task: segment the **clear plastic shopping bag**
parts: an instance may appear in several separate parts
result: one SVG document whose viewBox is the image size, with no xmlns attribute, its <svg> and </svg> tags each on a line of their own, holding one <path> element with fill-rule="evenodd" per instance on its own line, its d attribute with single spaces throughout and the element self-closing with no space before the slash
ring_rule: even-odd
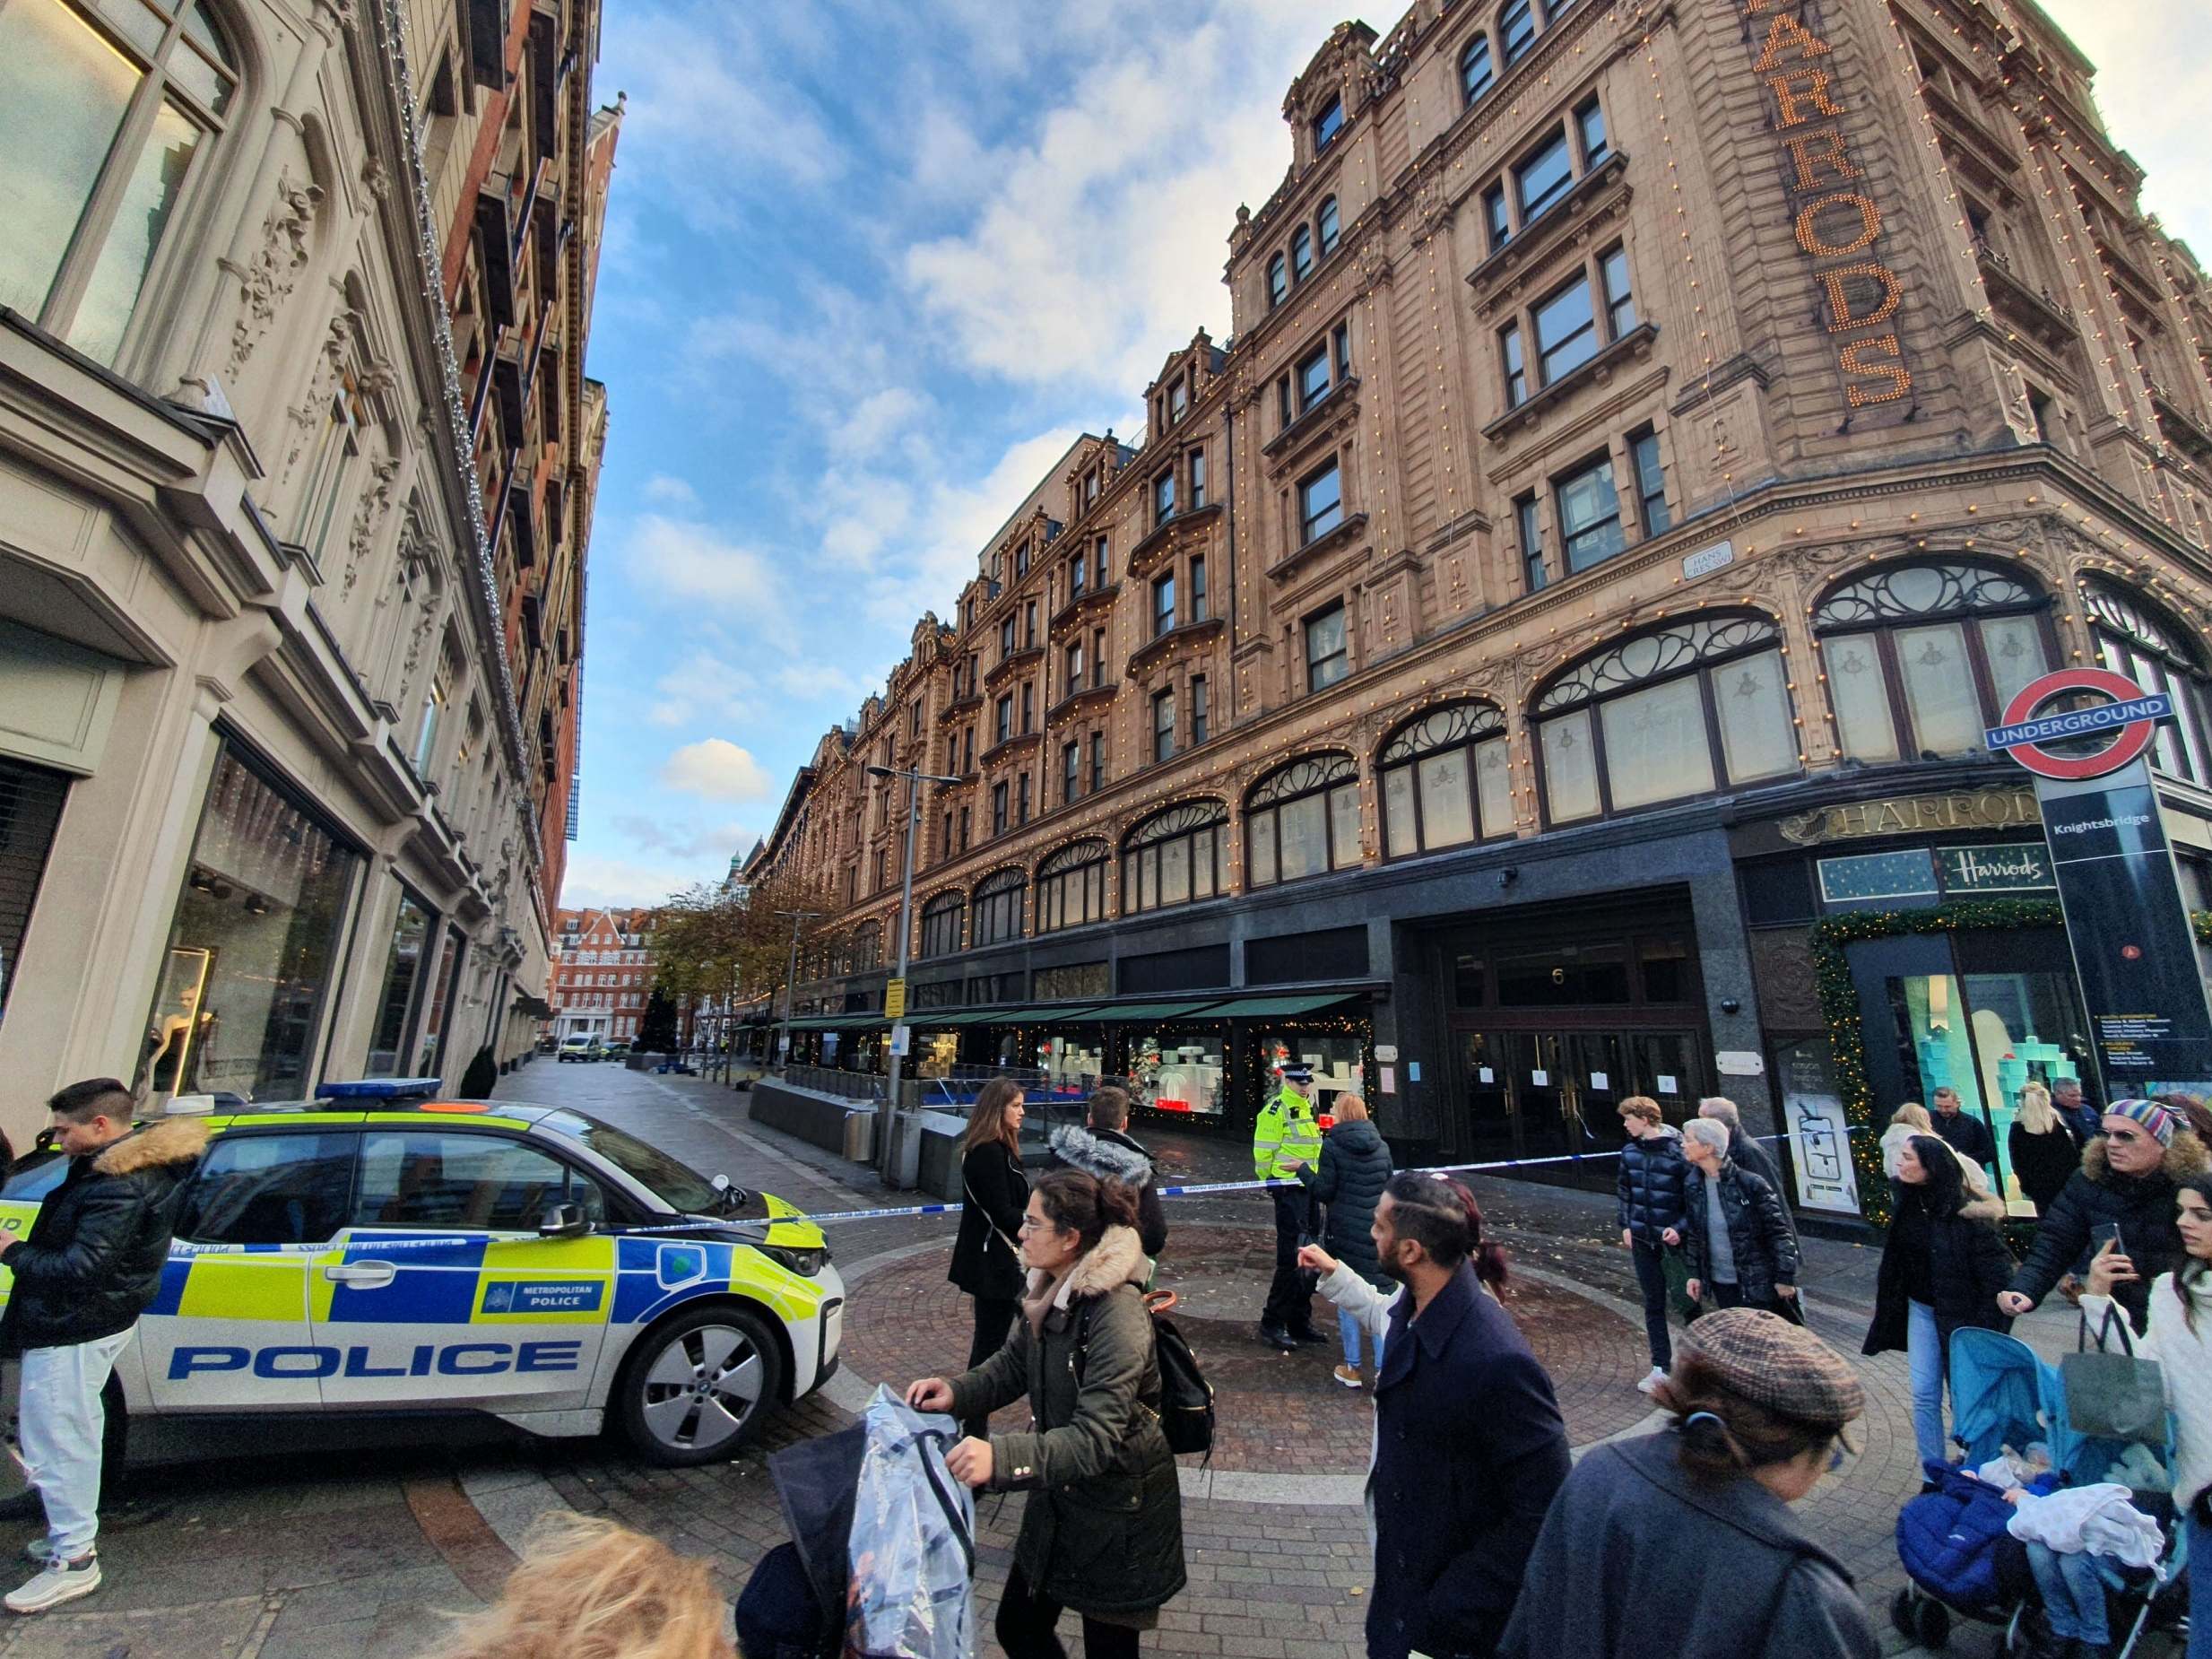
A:
<svg viewBox="0 0 2212 1659">
<path fill-rule="evenodd" d="M 879 1386 L 863 1417 L 866 1437 L 849 1540 L 850 1574 L 844 1650 L 846 1659 L 972 1659 L 975 1507 L 970 1491 L 949 1473 L 944 1455 L 960 1435 L 951 1416 L 914 1411 L 887 1387 Z"/>
</svg>

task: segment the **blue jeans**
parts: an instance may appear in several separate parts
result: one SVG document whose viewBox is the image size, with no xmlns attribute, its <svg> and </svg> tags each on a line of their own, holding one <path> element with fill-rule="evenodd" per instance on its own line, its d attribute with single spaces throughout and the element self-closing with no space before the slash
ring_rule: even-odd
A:
<svg viewBox="0 0 2212 1659">
<path fill-rule="evenodd" d="M 2101 1646 L 2110 1642 L 2105 1591 L 2095 1557 L 2080 1552 L 2060 1553 L 2040 1542 L 2029 1542 L 2025 1546 L 2029 1564 L 2053 1637 Z"/>
<path fill-rule="evenodd" d="M 1914 1438 L 1921 1461 L 1942 1463 L 1948 1460 L 1944 1422 L 1945 1362 L 1935 1312 L 1930 1305 L 1914 1301 L 1909 1303 L 1908 1340 L 1907 1349 L 1911 1377 Z"/>
<path fill-rule="evenodd" d="M 2212 1526 L 2197 1518 L 2193 1507 L 2188 1523 L 2189 1575 L 2190 1631 L 2185 1659 L 2212 1659 Z"/>
<path fill-rule="evenodd" d="M 1351 1311 L 1340 1308 L 1338 1314 L 1340 1338 L 1345 1364 L 1356 1368 L 1360 1364 L 1363 1328 Z M 1378 1333 L 1372 1338 L 1372 1356 L 1374 1364 L 1378 1373 L 1382 1363 L 1383 1337 Z"/>
</svg>

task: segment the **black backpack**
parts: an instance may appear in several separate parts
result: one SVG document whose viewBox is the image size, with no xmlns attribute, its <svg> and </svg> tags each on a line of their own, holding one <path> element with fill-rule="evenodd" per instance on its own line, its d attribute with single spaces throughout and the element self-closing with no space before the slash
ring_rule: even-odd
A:
<svg viewBox="0 0 2212 1659">
<path fill-rule="evenodd" d="M 1215 1430 L 1215 1396 L 1188 1342 L 1165 1313 L 1177 1299 L 1172 1291 L 1149 1291 L 1143 1296 L 1153 1332 L 1161 1392 L 1158 1402 L 1139 1402 L 1156 1415 L 1171 1451 L 1178 1455 L 1204 1453 L 1210 1462 Z M 1086 1307 L 1079 1331 L 1075 1368 L 1080 1385 L 1095 1301 Z"/>
</svg>

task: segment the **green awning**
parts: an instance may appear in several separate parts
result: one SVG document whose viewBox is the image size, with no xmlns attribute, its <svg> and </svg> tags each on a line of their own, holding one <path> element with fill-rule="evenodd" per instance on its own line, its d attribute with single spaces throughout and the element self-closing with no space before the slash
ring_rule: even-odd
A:
<svg viewBox="0 0 2212 1659">
<path fill-rule="evenodd" d="M 1008 1006 L 976 1012 L 963 1019 L 962 1023 L 986 1026 L 1035 1026 L 1073 1022 L 1090 1018 L 1093 1012 L 1085 1004 L 1055 1004 Z"/>
<path fill-rule="evenodd" d="M 993 1017 L 989 1011 L 961 1011 L 940 1014 L 926 1011 L 910 1011 L 904 1022 L 913 1029 L 947 1029 L 977 1023 Z"/>
<path fill-rule="evenodd" d="M 854 1012 L 842 1014 L 805 1016 L 792 1020 L 791 1029 L 794 1031 L 859 1031 L 888 1028 L 889 1022 L 879 1013 Z"/>
<path fill-rule="evenodd" d="M 1238 1018 L 1242 1019 L 1295 1016 L 1333 1006 L 1348 1000 L 1349 994 L 1339 992 L 1274 996 L 1247 997 L 1210 1010 L 1208 1018 Z"/>
<path fill-rule="evenodd" d="M 1167 1022 L 1193 1014 L 1210 1006 L 1210 1000 L 1207 1000 L 1106 1006 L 1087 1010 L 1077 1015 L 1062 1017 L 1070 1023 L 1152 1023 Z"/>
</svg>

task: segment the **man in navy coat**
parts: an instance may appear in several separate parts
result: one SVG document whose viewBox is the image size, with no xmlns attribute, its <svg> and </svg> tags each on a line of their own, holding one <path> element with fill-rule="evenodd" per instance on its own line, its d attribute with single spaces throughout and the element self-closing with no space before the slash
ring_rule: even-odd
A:
<svg viewBox="0 0 2212 1659">
<path fill-rule="evenodd" d="M 1569 1446 L 1551 1382 L 1512 1318 L 1490 1290 L 1505 1278 L 1503 1251 L 1482 1242 L 1480 1210 L 1463 1184 L 1431 1176 L 1403 1172 L 1391 1179 L 1372 1229 L 1383 1270 L 1404 1287 L 1392 1304 L 1375 1392 L 1377 1436 L 1367 1494 L 1375 1542 L 1375 1582 L 1366 1621 L 1368 1659 L 1401 1659 L 1413 1651 L 1438 1659 L 1491 1655 L 1507 1622 L 1534 1539 L 1570 1467 Z"/>
</svg>

